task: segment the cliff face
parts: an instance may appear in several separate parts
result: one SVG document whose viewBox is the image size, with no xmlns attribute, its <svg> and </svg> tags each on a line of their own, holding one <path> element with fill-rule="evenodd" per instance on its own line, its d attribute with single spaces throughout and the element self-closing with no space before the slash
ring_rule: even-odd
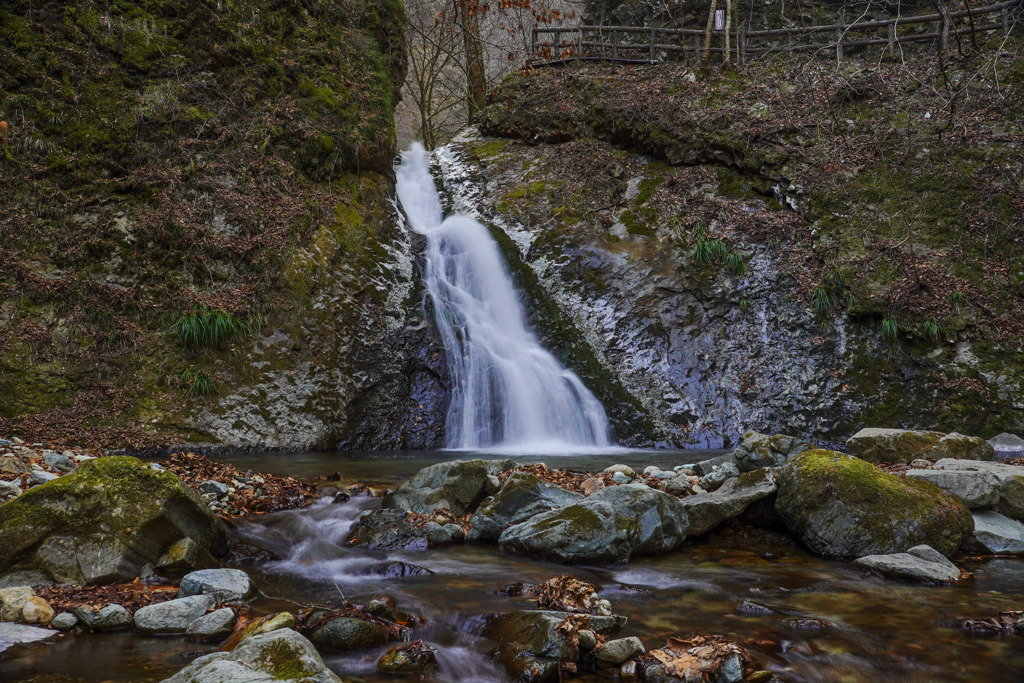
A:
<svg viewBox="0 0 1024 683">
<path fill-rule="evenodd" d="M 476 168 L 485 213 L 518 244 L 512 257 L 532 266 L 545 296 L 559 302 L 587 344 L 658 425 L 653 439 L 719 445 L 752 428 L 839 440 L 863 425 L 931 427 L 985 435 L 1024 430 L 1024 193 L 1020 182 L 1024 73 L 1011 58 L 950 63 L 943 75 L 933 63 L 880 65 L 838 73 L 832 64 L 794 74 L 783 65 L 754 67 L 701 84 L 683 66 L 590 66 L 559 71 L 543 70 L 510 79 L 495 92 L 479 126 L 491 138 L 464 138 L 457 147 Z M 950 91 L 959 93 L 950 116 Z"/>
<path fill-rule="evenodd" d="M 425 420 L 407 414 L 409 383 L 385 390 L 388 430 L 371 429 L 348 410 L 353 398 L 418 370 L 422 340 L 411 340 L 417 323 L 407 245 L 398 230 L 388 196 L 395 146 L 393 112 L 404 75 L 403 10 L 400 0 L 147 1 L 87 0 L 68 2 L 13 1 L 0 7 L 0 118 L 10 123 L 0 173 L 0 433 L 23 435 L 59 428 L 77 440 L 146 447 L 184 438 L 269 446 L 332 445 L 346 438 L 360 444 L 379 432 L 396 443 Z"/>
</svg>

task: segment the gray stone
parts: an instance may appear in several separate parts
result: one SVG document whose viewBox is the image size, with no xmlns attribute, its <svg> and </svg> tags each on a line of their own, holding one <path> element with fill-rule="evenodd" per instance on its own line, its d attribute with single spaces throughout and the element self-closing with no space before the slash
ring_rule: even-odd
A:
<svg viewBox="0 0 1024 683">
<path fill-rule="evenodd" d="M 752 431 L 748 431 L 744 435 L 742 442 L 731 454 L 734 461 L 740 471 L 745 472 L 753 471 L 765 467 L 781 466 L 791 456 L 811 449 L 813 446 L 809 443 L 790 436 L 782 435 L 769 436 Z"/>
<path fill-rule="evenodd" d="M 487 477 L 515 468 L 517 463 L 510 459 L 486 461 L 480 459 L 439 463 L 425 468 L 398 486 L 394 492 L 385 496 L 382 502 L 382 508 L 428 514 L 447 507 L 453 514 L 462 515 L 474 511 L 487 495 L 493 484 Z"/>
<path fill-rule="evenodd" d="M 41 485 L 58 478 L 59 475 L 40 470 L 34 470 L 29 474 L 29 478 L 33 483 L 35 485 Z"/>
<path fill-rule="evenodd" d="M 577 635 L 580 648 L 587 650 L 593 650 L 597 645 L 597 638 L 595 632 L 589 629 L 581 629 Z"/>
<path fill-rule="evenodd" d="M 71 471 L 75 468 L 75 464 L 69 456 L 60 453 L 53 452 L 45 454 L 43 459 L 46 464 L 62 473 L 67 473 Z"/>
<path fill-rule="evenodd" d="M 628 484 L 633 480 L 629 476 L 621 472 L 612 472 L 611 477 L 612 481 L 618 484 Z"/>
<path fill-rule="evenodd" d="M 224 607 L 196 619 L 187 626 L 185 633 L 189 639 L 205 642 L 222 640 L 232 633 L 236 617 L 234 610 Z"/>
<path fill-rule="evenodd" d="M 527 472 L 513 472 L 499 492 L 488 502 L 480 508 L 470 520 L 472 527 L 468 536 L 469 540 L 475 542 L 496 541 L 503 531 L 510 526 L 527 520 L 535 515 L 578 502 L 583 499 L 582 495 L 571 492 L 544 481 Z"/>
<path fill-rule="evenodd" d="M 700 536 L 710 531 L 726 520 L 734 518 L 742 514 L 750 504 L 774 494 L 777 490 L 773 469 L 765 468 L 742 474 L 727 481 L 715 492 L 689 496 L 681 500 L 689 525 L 688 536 Z"/>
<path fill-rule="evenodd" d="M 996 510 L 1009 517 L 1020 520 L 1024 520 L 1024 467 L 1003 463 L 950 459 L 944 459 L 934 463 L 933 470 L 961 471 L 985 473 L 995 476 L 998 498 L 993 504 Z"/>
<path fill-rule="evenodd" d="M 596 656 L 599 661 L 607 662 L 615 664 L 621 664 L 633 658 L 644 654 L 646 651 L 641 641 L 636 637 L 629 637 L 609 641 L 598 651 Z"/>
<path fill-rule="evenodd" d="M 935 583 L 947 583 L 956 581 L 961 577 L 960 570 L 940 553 L 926 544 L 909 549 L 906 553 L 866 556 L 854 560 L 853 564 L 876 571 L 888 577 Z"/>
<path fill-rule="evenodd" d="M 201 494 L 209 494 L 219 498 L 228 495 L 229 491 L 229 487 L 225 484 L 214 480 L 207 480 L 199 483 L 199 490 Z"/>
<path fill-rule="evenodd" d="M 54 617 L 50 624 L 51 627 L 60 631 L 67 631 L 75 627 L 78 623 L 78 619 L 74 614 L 67 612 L 62 612 Z"/>
<path fill-rule="evenodd" d="M 743 666 L 741 658 L 738 654 L 733 654 L 726 659 L 722 664 L 716 679 L 716 683 L 738 683 L 744 679 Z"/>
<path fill-rule="evenodd" d="M 698 476 L 703 476 L 713 471 L 716 466 L 720 466 L 726 463 L 736 464 L 731 453 L 730 453 L 701 461 L 688 467 Z"/>
<path fill-rule="evenodd" d="M 205 569 L 188 574 L 181 580 L 178 597 L 186 597 L 196 595 L 211 595 L 218 603 L 243 601 L 253 595 L 253 586 L 247 573 L 237 569 Z"/>
<path fill-rule="evenodd" d="M 993 460 L 994 451 L 991 445 L 979 437 L 971 437 L 955 433 L 945 434 L 940 432 L 894 429 L 865 428 L 859 431 L 847 441 L 847 448 L 855 455 L 869 462 L 909 463 L 915 459 L 957 458 L 979 460 Z"/>
<path fill-rule="evenodd" d="M 736 464 L 731 462 L 726 462 L 714 467 L 711 472 L 704 475 L 700 480 L 699 485 L 707 491 L 713 491 L 717 489 L 729 479 L 739 476 L 740 471 Z"/>
<path fill-rule="evenodd" d="M 603 488 L 579 503 L 538 515 L 505 530 L 499 538 L 499 546 L 507 551 L 532 555 L 545 559 L 568 563 L 582 561 L 627 561 L 630 556 L 667 553 L 680 545 L 686 536 L 688 526 L 685 512 L 678 499 L 642 484 L 628 484 Z"/>
<path fill-rule="evenodd" d="M 0 499 L 4 499 L 16 497 L 22 494 L 22 490 L 16 481 L 4 481 L 0 480 Z"/>
<path fill-rule="evenodd" d="M 319 648 L 335 651 L 346 651 L 368 649 L 384 645 L 391 640 L 390 633 L 385 627 L 377 623 L 349 617 L 339 617 L 331 620 L 314 632 L 311 637 L 312 642 Z"/>
<path fill-rule="evenodd" d="M 4 622 L 0 622 L 0 654 L 13 645 L 27 644 L 48 639 L 56 635 L 56 631 L 27 625 Z"/>
<path fill-rule="evenodd" d="M 1024 525 L 1020 522 L 990 510 L 980 511 L 973 512 L 975 526 L 973 534 L 964 545 L 965 550 L 972 552 L 1001 555 L 1015 555 L 1024 554 Z"/>
<path fill-rule="evenodd" d="M 906 476 L 932 483 L 944 491 L 959 498 L 968 508 L 973 509 L 988 507 L 994 505 L 999 499 L 998 480 L 994 474 L 987 472 L 976 472 L 961 470 L 927 469 L 915 469 L 906 471 Z"/>
<path fill-rule="evenodd" d="M 282 683 L 341 683 L 341 679 L 330 671 L 310 641 L 291 629 L 280 629 L 247 638 L 231 652 L 218 652 L 198 658 L 177 674 L 162 683 L 268 683 L 272 681 Z"/>
<path fill-rule="evenodd" d="M 94 631 L 100 632 L 118 630 L 129 628 L 133 622 L 131 614 L 121 605 L 112 604 L 98 610 L 94 610 L 84 607 L 75 608 L 74 614 L 85 628 Z"/>
<path fill-rule="evenodd" d="M 415 551 L 428 549 L 429 544 L 426 525 L 415 524 L 407 518 L 405 511 L 385 509 L 378 509 L 362 516 L 352 528 L 346 540 L 347 544 L 363 547 L 370 550 L 406 550 Z"/>
<path fill-rule="evenodd" d="M 483 632 L 483 636 L 499 642 L 517 644 L 516 653 L 527 653 L 533 656 L 551 658 L 556 660 L 565 659 L 575 660 L 576 655 L 570 643 L 565 640 L 564 632 L 559 630 L 558 626 L 571 616 L 580 617 L 566 612 L 543 610 L 523 610 L 499 615 L 488 622 Z M 589 615 L 585 617 L 587 621 L 586 628 L 592 634 L 608 634 L 625 624 L 623 617 Z"/>
<path fill-rule="evenodd" d="M 1011 459 L 1019 457 L 1024 457 L 1024 439 L 1017 435 L 1003 432 L 987 442 L 994 448 L 995 457 L 1002 459 Z"/>
<path fill-rule="evenodd" d="M 217 601 L 210 595 L 193 595 L 143 607 L 136 611 L 134 619 L 136 629 L 145 634 L 169 634 L 184 633 L 191 623 L 203 616 L 208 608 L 213 607 Z"/>
</svg>

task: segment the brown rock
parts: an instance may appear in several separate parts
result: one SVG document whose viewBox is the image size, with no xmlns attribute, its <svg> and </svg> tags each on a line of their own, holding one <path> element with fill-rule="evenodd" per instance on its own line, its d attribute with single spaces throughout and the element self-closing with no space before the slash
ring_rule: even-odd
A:
<svg viewBox="0 0 1024 683">
<path fill-rule="evenodd" d="M 605 487 L 602 480 L 597 478 L 590 478 L 585 480 L 581 484 L 581 488 L 584 495 L 588 496 Z"/>
<path fill-rule="evenodd" d="M 22 617 L 24 622 L 28 624 L 39 624 L 43 625 L 48 624 L 54 618 L 55 613 L 51 606 L 44 599 L 37 596 L 34 596 L 26 600 L 22 608 Z"/>
</svg>

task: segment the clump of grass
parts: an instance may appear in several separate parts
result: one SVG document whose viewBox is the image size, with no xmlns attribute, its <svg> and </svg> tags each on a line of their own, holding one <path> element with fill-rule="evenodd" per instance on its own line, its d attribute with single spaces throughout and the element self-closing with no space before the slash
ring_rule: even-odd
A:
<svg viewBox="0 0 1024 683">
<path fill-rule="evenodd" d="M 750 305 L 748 299 L 744 297 L 740 299 L 738 305 L 740 310 L 742 314 L 746 315 L 749 311 Z"/>
<path fill-rule="evenodd" d="M 747 262 L 741 253 L 734 251 L 729 253 L 725 256 L 724 263 L 726 270 L 731 274 L 735 276 L 742 276 L 746 274 L 748 270 L 748 266 Z"/>
<path fill-rule="evenodd" d="M 887 341 L 891 343 L 897 341 L 899 330 L 898 324 L 894 316 L 890 314 L 883 318 L 881 325 L 882 336 Z"/>
<path fill-rule="evenodd" d="M 231 338 L 242 335 L 249 331 L 249 325 L 226 311 L 213 309 L 201 306 L 193 311 L 182 314 L 174 324 L 174 331 L 179 344 L 189 349 L 219 348 Z"/>
<path fill-rule="evenodd" d="M 961 314 L 962 307 L 965 301 L 964 295 L 959 290 L 955 290 L 948 293 L 946 297 L 947 302 L 953 307 L 957 314 Z"/>
<path fill-rule="evenodd" d="M 202 370 L 190 369 L 186 369 L 180 374 L 179 379 L 185 384 L 189 396 L 208 396 L 216 392 L 216 382 L 209 374 Z"/>
<path fill-rule="evenodd" d="M 940 323 L 933 317 L 924 321 L 922 325 L 922 331 L 926 339 L 934 343 L 941 341 L 943 332 Z"/>
<path fill-rule="evenodd" d="M 838 265 L 832 264 L 825 269 L 821 284 L 812 291 L 811 298 L 816 317 L 823 320 L 835 315 L 844 304 L 849 305 L 852 299 L 847 290 L 847 284 L 844 274 Z"/>
<path fill-rule="evenodd" d="M 820 318 L 825 318 L 830 316 L 836 311 L 839 306 L 839 299 L 828 286 L 823 285 L 816 288 L 812 293 L 812 301 L 816 315 Z"/>
</svg>

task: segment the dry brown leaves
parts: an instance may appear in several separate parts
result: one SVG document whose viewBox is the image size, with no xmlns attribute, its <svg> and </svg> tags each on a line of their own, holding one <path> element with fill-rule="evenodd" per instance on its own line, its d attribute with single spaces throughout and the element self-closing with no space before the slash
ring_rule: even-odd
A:
<svg viewBox="0 0 1024 683">
<path fill-rule="evenodd" d="M 163 585 L 147 585 L 137 579 L 132 582 L 116 583 L 98 586 L 44 586 L 35 588 L 36 595 L 47 601 L 56 612 L 71 611 L 80 606 L 92 609 L 102 608 L 110 604 L 119 604 L 132 613 L 145 606 L 164 602 L 177 597 L 178 587 Z"/>
<path fill-rule="evenodd" d="M 201 483 L 208 480 L 216 481 L 236 489 L 229 497 L 229 505 L 243 511 L 247 514 L 272 512 L 306 506 L 310 504 L 316 491 L 316 485 L 291 478 L 262 473 L 257 473 L 264 481 L 260 483 L 251 483 L 252 489 L 241 488 L 246 475 L 230 464 L 214 461 L 196 453 L 177 453 L 163 465 L 197 492 Z"/>
<path fill-rule="evenodd" d="M 561 611 L 579 614 L 594 614 L 597 607 L 598 598 L 596 586 L 578 579 L 570 575 L 560 575 L 550 579 L 543 583 L 529 588 L 524 592 L 535 595 L 540 609 Z"/>
<path fill-rule="evenodd" d="M 440 517 L 447 520 L 445 524 L 452 523 L 457 525 L 462 528 L 464 532 L 468 533 L 472 526 L 469 521 L 472 515 L 468 514 L 462 516 L 458 516 L 451 512 L 450 508 L 440 508 L 428 514 L 416 513 L 410 511 L 406 511 L 406 519 L 410 521 L 415 527 L 421 527 L 432 521 L 437 523 L 437 518 Z"/>
<path fill-rule="evenodd" d="M 719 672 L 727 660 L 737 654 L 741 661 L 744 673 L 748 673 L 754 669 L 752 656 L 746 649 L 720 635 L 701 636 L 696 635 L 687 639 L 677 638 L 669 638 L 665 647 L 648 653 L 663 664 L 667 674 L 683 679 L 689 680 L 696 676 L 705 681 L 715 680 Z"/>
<path fill-rule="evenodd" d="M 965 620 L 962 625 L 964 629 L 978 633 L 998 635 L 1002 634 L 1017 635 L 1024 634 L 1024 611 L 1018 610 L 1002 611 L 995 617 L 991 617 Z"/>
</svg>

